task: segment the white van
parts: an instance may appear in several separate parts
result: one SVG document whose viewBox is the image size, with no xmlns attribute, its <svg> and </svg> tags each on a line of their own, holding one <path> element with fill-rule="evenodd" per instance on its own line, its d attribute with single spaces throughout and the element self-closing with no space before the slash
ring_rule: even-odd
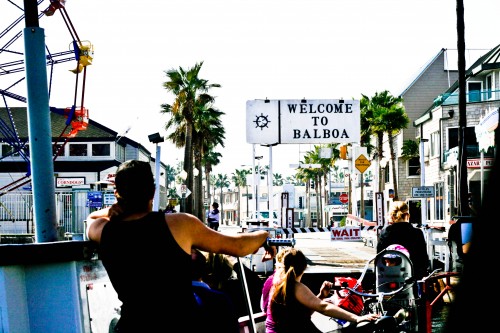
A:
<svg viewBox="0 0 500 333">
<path fill-rule="evenodd" d="M 257 215 L 253 211 L 251 217 L 247 218 L 248 219 L 243 220 L 243 224 L 248 228 L 254 226 L 266 227 L 281 228 L 281 225 L 279 217 L 277 211 L 273 211 L 273 216 L 272 223 L 270 223 L 269 215 L 269 210 L 261 210 L 263 211 L 259 211 L 259 216 L 255 216 Z"/>
</svg>

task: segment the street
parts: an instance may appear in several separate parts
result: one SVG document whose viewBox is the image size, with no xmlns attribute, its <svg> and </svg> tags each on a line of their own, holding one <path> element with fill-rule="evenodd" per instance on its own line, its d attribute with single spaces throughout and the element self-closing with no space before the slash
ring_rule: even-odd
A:
<svg viewBox="0 0 500 333">
<path fill-rule="evenodd" d="M 328 232 L 312 232 L 308 233 L 298 233 L 292 234 L 296 241 L 295 247 L 303 251 L 308 260 L 307 274 L 303 277 L 303 282 L 307 284 L 312 290 L 319 290 L 321 282 L 325 279 L 331 279 L 335 276 L 359 276 L 376 253 L 376 249 L 370 246 L 366 246 L 362 241 L 332 241 Z M 442 332 L 449 309 L 449 303 L 438 303 L 432 313 L 432 332 Z M 337 324 L 328 318 L 317 313 L 314 313 L 313 320 L 319 329 L 324 332 L 331 332 L 337 328 Z M 237 233 L 242 229 L 234 226 L 221 226 L 221 231 L 227 233 Z M 372 274 L 364 278 L 370 281 L 373 277 L 372 262 L 367 270 Z"/>
<path fill-rule="evenodd" d="M 328 268 L 329 272 L 332 268 L 363 269 L 367 261 L 371 259 L 375 256 L 375 249 L 369 246 L 365 246 L 361 240 L 357 241 L 332 241 L 329 232 L 311 232 L 309 233 L 296 233 L 292 235 L 296 242 L 295 247 L 303 251 L 309 261 L 309 265 L 308 270 L 320 270 Z M 237 233 L 241 231 L 241 228 L 234 226 L 220 225 L 220 231 L 226 233 Z"/>
</svg>

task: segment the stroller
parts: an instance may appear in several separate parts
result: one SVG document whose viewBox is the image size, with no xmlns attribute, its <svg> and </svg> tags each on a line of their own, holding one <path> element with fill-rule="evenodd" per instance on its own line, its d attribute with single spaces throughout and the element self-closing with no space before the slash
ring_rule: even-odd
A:
<svg viewBox="0 0 500 333">
<path fill-rule="evenodd" d="M 417 281 L 413 279 L 413 265 L 409 257 L 408 251 L 402 245 L 391 245 L 377 254 L 374 259 L 375 273 L 375 293 L 380 293 L 389 294 L 401 288 L 401 291 L 389 296 L 384 296 L 382 299 L 370 298 L 365 301 L 365 311 L 368 312 L 382 311 L 384 315 L 390 316 L 394 316 L 403 311 L 405 314 L 405 318 L 399 326 L 406 332 L 418 332 L 418 320 L 419 314 L 418 310 L 419 296 Z"/>
<path fill-rule="evenodd" d="M 417 281 L 413 278 L 413 265 L 409 257 L 408 251 L 400 245 L 392 245 L 378 253 L 366 263 L 365 267 L 359 279 L 353 284 L 352 277 L 350 281 L 345 278 L 336 277 L 335 292 L 340 296 L 332 295 L 332 302 L 350 311 L 360 314 L 376 313 L 382 316 L 374 324 L 362 323 L 356 325 L 355 329 L 363 329 L 359 332 L 418 332 L 419 309 L 416 304 L 419 302 Z M 362 286 L 362 281 L 372 264 L 375 268 L 375 283 L 371 290 L 362 291 L 366 286 Z M 344 328 L 350 328 L 349 324 L 336 321 Z M 356 307 L 352 307 L 353 303 Z"/>
</svg>

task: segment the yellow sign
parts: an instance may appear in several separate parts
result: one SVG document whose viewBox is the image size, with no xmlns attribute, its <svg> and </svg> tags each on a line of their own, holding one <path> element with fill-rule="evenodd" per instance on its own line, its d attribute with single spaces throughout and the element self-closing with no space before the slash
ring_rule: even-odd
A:
<svg viewBox="0 0 500 333">
<path fill-rule="evenodd" d="M 355 166 L 360 173 L 363 173 L 370 167 L 371 163 L 362 153 L 355 161 Z"/>
</svg>

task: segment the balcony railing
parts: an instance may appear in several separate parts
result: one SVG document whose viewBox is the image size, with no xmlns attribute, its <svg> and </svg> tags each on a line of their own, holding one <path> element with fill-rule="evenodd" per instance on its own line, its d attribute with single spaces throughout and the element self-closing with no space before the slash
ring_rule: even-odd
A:
<svg viewBox="0 0 500 333">
<path fill-rule="evenodd" d="M 467 103 L 477 102 L 481 102 L 495 100 L 500 100 L 500 90 L 473 90 L 466 93 L 466 99 Z M 451 105 L 459 103 L 459 93 L 458 92 L 454 93 L 450 93 L 439 95 L 434 101 L 434 106 L 436 107 L 442 105 Z"/>
<path fill-rule="evenodd" d="M 479 148 L 479 145 L 467 145 L 466 148 L 467 159 L 473 159 L 478 158 L 481 156 Z M 458 146 L 453 148 L 445 151 L 444 154 L 444 158 L 443 162 L 445 163 L 449 161 L 449 160 L 453 160 L 453 161 L 458 159 Z M 486 158 L 490 158 L 494 157 L 494 147 L 490 147 L 486 153 L 484 153 L 484 157 Z"/>
</svg>

